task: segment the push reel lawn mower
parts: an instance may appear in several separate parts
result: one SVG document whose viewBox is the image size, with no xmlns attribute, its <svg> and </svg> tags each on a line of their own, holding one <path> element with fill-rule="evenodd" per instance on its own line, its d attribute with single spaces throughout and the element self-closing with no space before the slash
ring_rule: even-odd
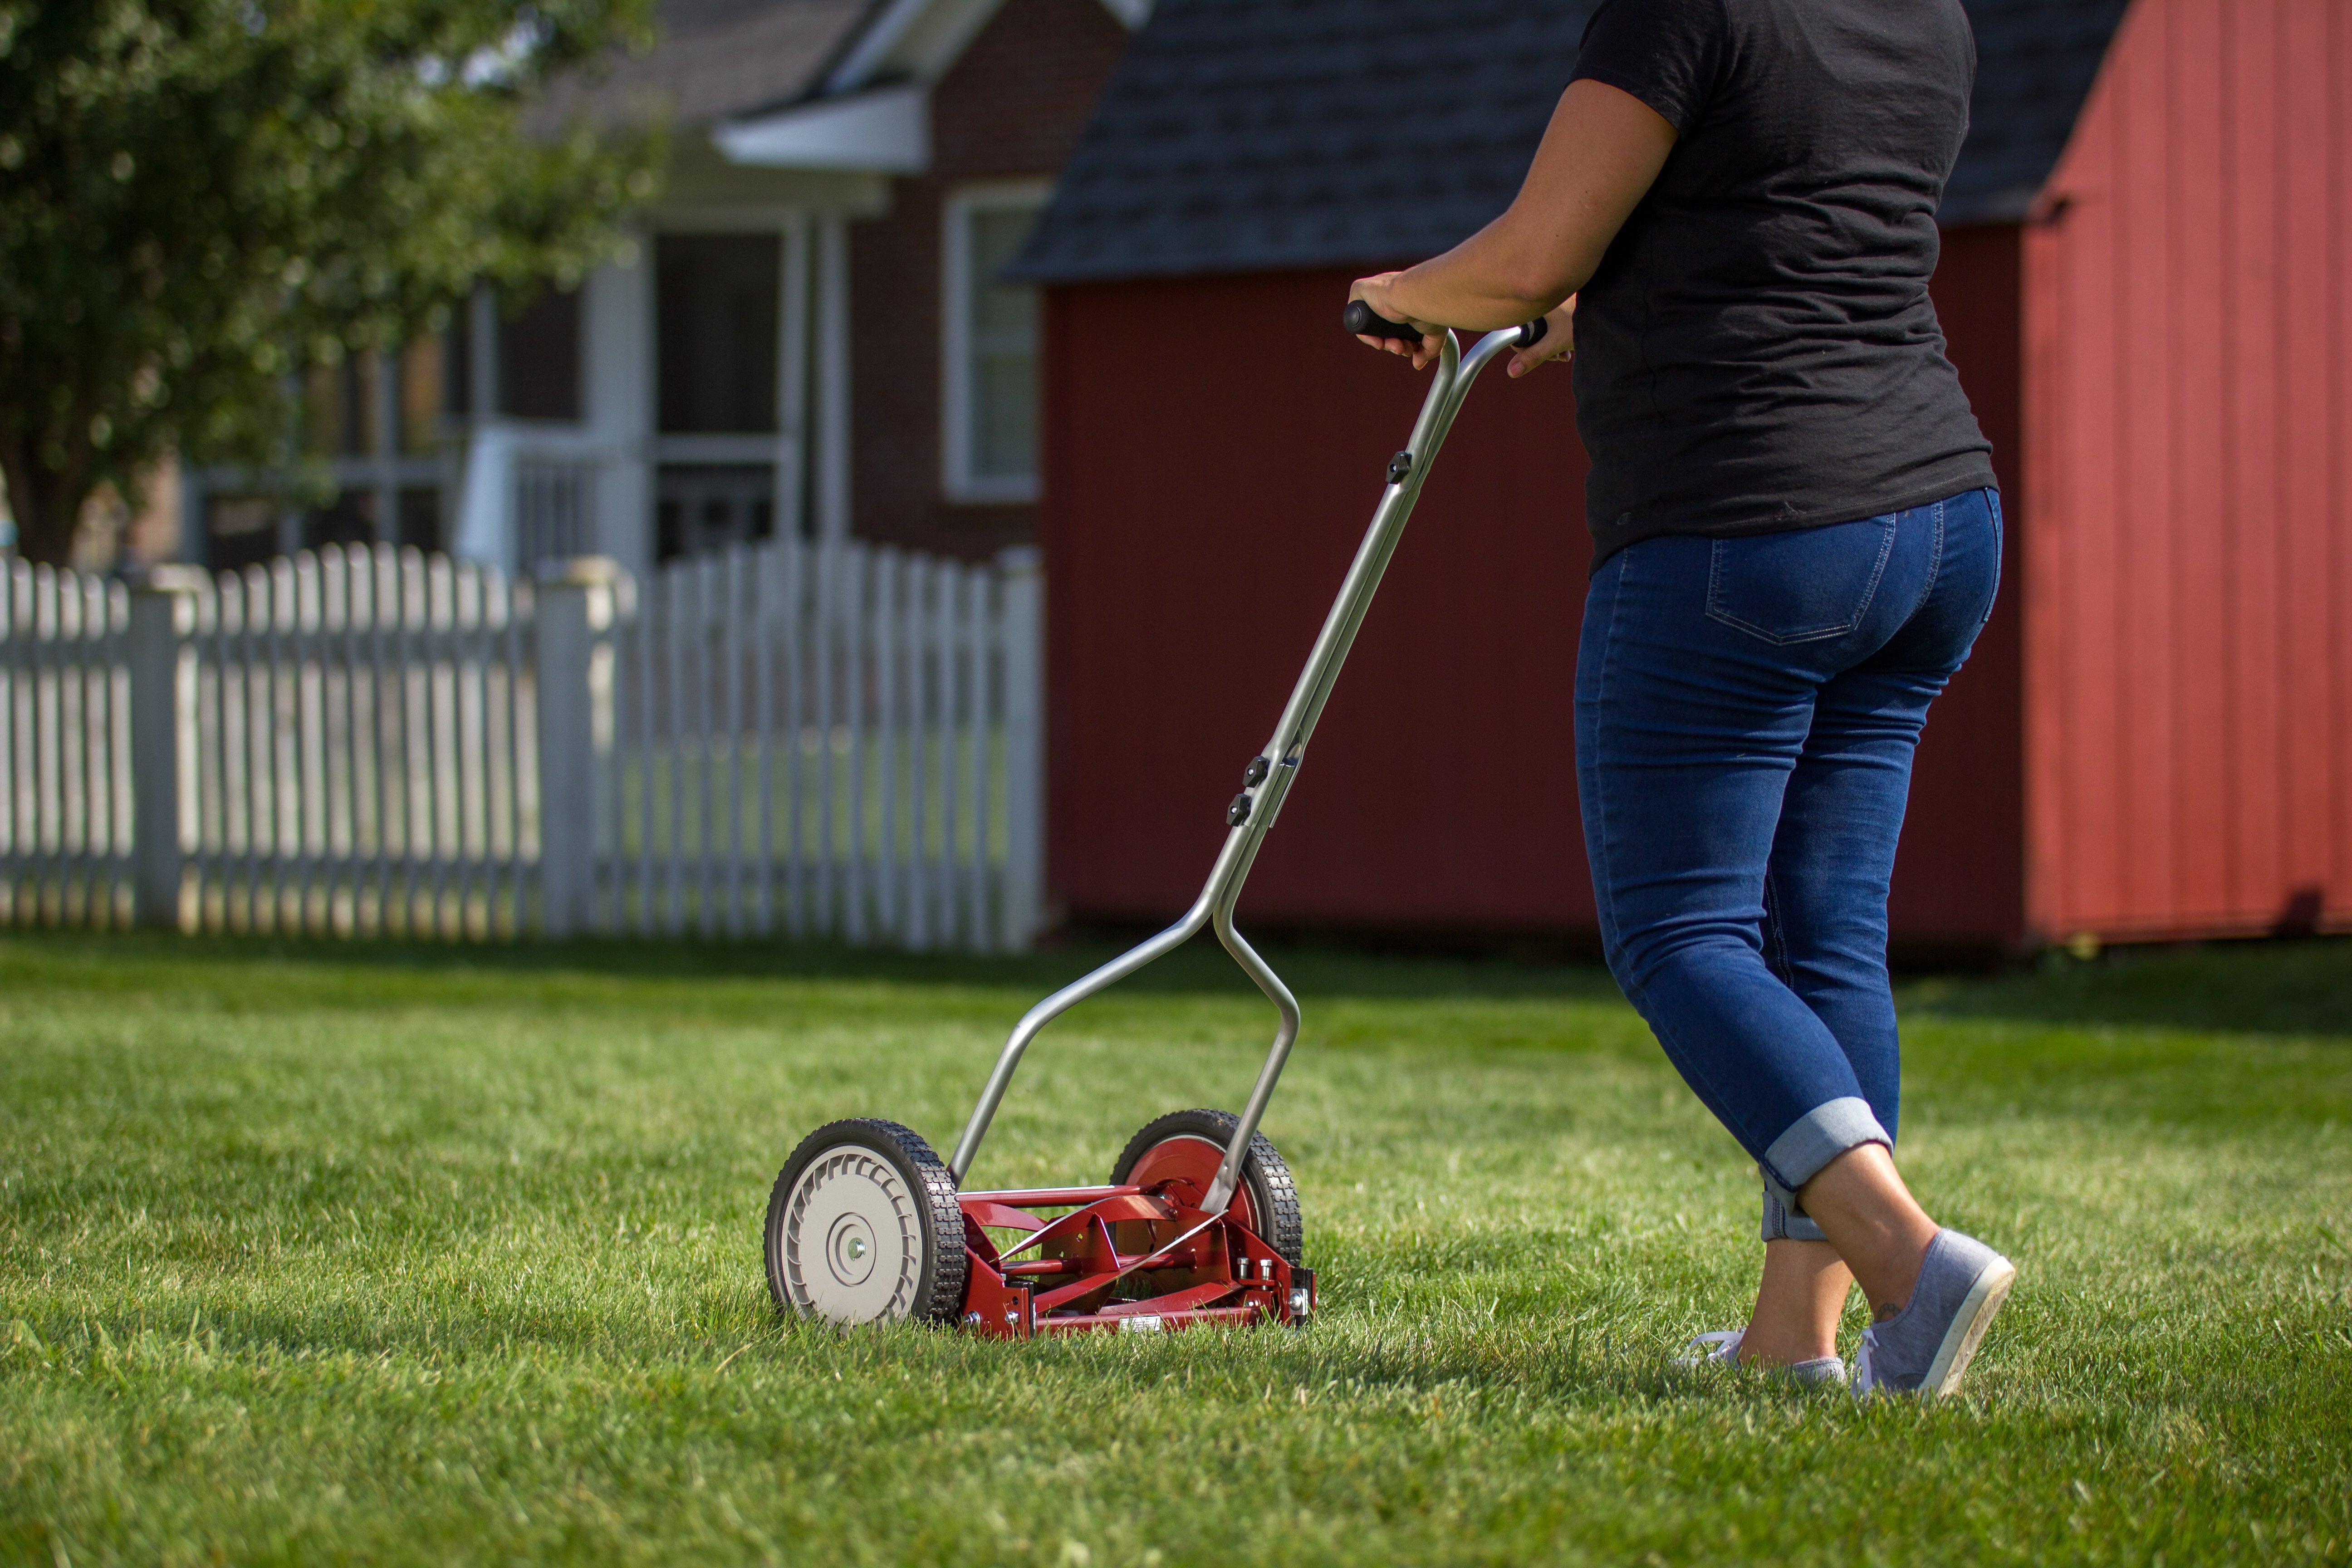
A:
<svg viewBox="0 0 2352 1568">
<path fill-rule="evenodd" d="M 949 1162 L 908 1127 L 875 1118 L 837 1121 L 811 1132 L 791 1154 L 773 1186 L 763 1231 L 766 1276 L 779 1310 L 847 1324 L 901 1319 L 955 1324 L 1000 1339 L 1102 1330 L 1152 1331 L 1207 1323 L 1305 1322 L 1317 1308 L 1315 1274 L 1303 1265 L 1303 1221 L 1291 1171 L 1258 1127 L 1300 1026 L 1293 994 L 1234 928 L 1233 912 L 1249 869 L 1287 794 L 1311 735 L 1439 448 L 1476 375 L 1493 358 L 1541 338 L 1543 321 L 1486 334 L 1465 355 L 1449 331 L 1407 447 L 1391 458 L 1380 503 L 1274 732 L 1225 810 L 1230 832 L 1198 898 L 1178 923 L 1035 1005 L 1013 1027 Z M 1051 1019 L 1183 944 L 1206 926 L 1278 1009 L 1280 1024 L 1243 1111 L 1182 1110 L 1150 1121 L 1129 1142 L 1103 1184 L 1003 1191 L 960 1190 L 1027 1046 Z M 1381 320 L 1360 301 L 1349 304 L 1343 324 L 1352 333 L 1417 342 L 1413 329 Z"/>
</svg>

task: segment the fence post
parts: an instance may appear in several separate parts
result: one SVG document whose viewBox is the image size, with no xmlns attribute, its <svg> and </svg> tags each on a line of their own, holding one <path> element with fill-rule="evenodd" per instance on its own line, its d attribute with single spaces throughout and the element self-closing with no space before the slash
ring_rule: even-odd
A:
<svg viewBox="0 0 2352 1568">
<path fill-rule="evenodd" d="M 190 716 L 183 688 L 193 681 L 183 678 L 181 639 L 194 629 L 197 584 L 190 569 L 161 567 L 130 593 L 127 645 L 133 794 L 132 843 L 135 921 L 142 926 L 175 931 L 181 928 L 187 812 L 184 808 L 190 763 L 184 732 Z"/>
<path fill-rule="evenodd" d="M 1008 950 L 1025 950 L 1040 933 L 1043 923 L 1045 749 L 1043 655 L 1045 588 L 1041 552 L 1033 547 L 1017 547 L 1002 552 L 997 561 L 1003 579 L 1003 637 L 1005 710 L 1007 849 L 1003 878 L 1003 943 Z"/>
<path fill-rule="evenodd" d="M 545 563 L 539 578 L 534 613 L 540 805 L 541 933 L 549 938 L 567 937 L 589 929 L 593 922 L 596 885 L 596 738 L 594 662 L 597 638 L 612 625 L 620 566 L 608 557 L 586 556 Z"/>
</svg>

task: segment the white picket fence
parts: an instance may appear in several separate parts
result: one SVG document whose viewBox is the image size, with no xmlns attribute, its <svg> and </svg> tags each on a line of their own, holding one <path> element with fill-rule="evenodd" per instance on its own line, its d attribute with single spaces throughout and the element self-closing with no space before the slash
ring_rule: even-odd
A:
<svg viewBox="0 0 2352 1568">
<path fill-rule="evenodd" d="M 175 629 L 184 920 L 207 928 L 453 936 L 510 934 L 523 928 L 537 858 L 533 672 L 526 644 L 532 588 L 444 556 L 331 548 L 194 583 Z"/>
<path fill-rule="evenodd" d="M 128 644 L 130 597 L 121 584 L 17 564 L 0 582 L 0 920 L 14 923 L 119 925 L 130 921 L 132 824 Z"/>
<path fill-rule="evenodd" d="M 192 573 L 140 589 L 12 563 L 0 623 L 0 921 L 481 938 L 540 932 L 765 934 L 992 950 L 1024 946 L 1038 928 L 1041 847 L 1040 582 L 1029 562 L 977 568 L 864 545 L 785 541 L 678 563 L 637 583 L 602 561 L 572 561 L 537 583 L 409 551 L 328 549 L 215 578 Z"/>
</svg>

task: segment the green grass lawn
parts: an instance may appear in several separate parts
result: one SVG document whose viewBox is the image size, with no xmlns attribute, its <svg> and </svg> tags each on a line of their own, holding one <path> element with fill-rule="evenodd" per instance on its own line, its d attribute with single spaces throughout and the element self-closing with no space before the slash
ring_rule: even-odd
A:
<svg viewBox="0 0 2352 1568">
<path fill-rule="evenodd" d="M 986 962 L 653 945 L 462 950 L 16 935 L 0 940 L 0 1560 L 39 1564 L 500 1562 L 1097 1563 L 2352 1562 L 2352 948 L 2331 942 L 2140 957 L 1993 982 L 1927 982 L 1908 990 L 1904 1164 L 1932 1212 L 2009 1251 L 2022 1275 L 1961 1400 L 1933 1407 L 1673 1373 L 1666 1360 L 1689 1333 L 1738 1323 L 1757 1267 L 1754 1175 L 1597 972 L 1277 952 L 1307 1004 L 1307 1030 L 1267 1128 L 1298 1173 L 1325 1310 L 1313 1327 L 1003 1344 L 912 1327 L 845 1334 L 776 1321 L 763 1290 L 757 1231 L 772 1173 L 803 1131 L 838 1115 L 888 1114 L 947 1148 L 1011 1019 L 1094 953 Z M 1016 1085 L 974 1179 L 992 1185 L 1100 1179 L 1132 1129 L 1169 1108 L 1238 1101 L 1270 1032 L 1270 1014 L 1206 951 L 1187 953 L 1048 1032 Z"/>
</svg>

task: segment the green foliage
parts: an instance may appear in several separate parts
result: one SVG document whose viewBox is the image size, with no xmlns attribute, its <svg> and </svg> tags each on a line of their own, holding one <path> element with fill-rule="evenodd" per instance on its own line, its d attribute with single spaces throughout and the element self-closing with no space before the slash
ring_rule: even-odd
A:
<svg viewBox="0 0 2352 1568">
<path fill-rule="evenodd" d="M 614 220 L 650 192 L 657 149 L 646 132 L 612 135 L 584 125 L 524 128 L 533 89 L 551 74 L 648 41 L 650 0 L 0 0 L 0 459 L 26 554 L 61 559 L 83 495 L 102 481 L 129 492 L 147 466 L 172 449 L 197 461 L 284 462 L 292 428 L 285 378 L 297 368 L 416 332 L 473 282 L 574 281 L 614 239 Z"/>
<path fill-rule="evenodd" d="M 1756 1268 L 1754 1173 L 1682 1086 L 1603 974 L 1279 952 L 1307 1020 L 1268 1130 L 1297 1170 L 1326 1312 L 1312 1328 L 1004 1344 L 919 1329 L 842 1335 L 774 1321 L 761 1282 L 756 1228 L 776 1165 L 810 1126 L 841 1114 L 891 1114 L 946 1144 L 1013 1018 L 1099 953 L 936 961 L 746 944 L 443 947 L 17 935 L 0 939 L 0 1563 L 416 1563 L 1180 1564 L 2347 1563 L 2352 1544 L 2352 952 L 2343 942 L 2244 949 L 1914 990 L 1906 999 L 1906 1170 L 1934 1211 L 2010 1251 L 2022 1276 L 1959 1401 L 1929 1409 L 1667 1368 L 1685 1335 L 1738 1322 Z M 1030 1056 L 974 1175 L 991 1185 L 1099 1178 L 1132 1128 L 1165 1109 L 1237 1097 L 1263 1053 L 1271 1014 L 1218 952 L 1196 947 L 1054 1026 Z"/>
</svg>

